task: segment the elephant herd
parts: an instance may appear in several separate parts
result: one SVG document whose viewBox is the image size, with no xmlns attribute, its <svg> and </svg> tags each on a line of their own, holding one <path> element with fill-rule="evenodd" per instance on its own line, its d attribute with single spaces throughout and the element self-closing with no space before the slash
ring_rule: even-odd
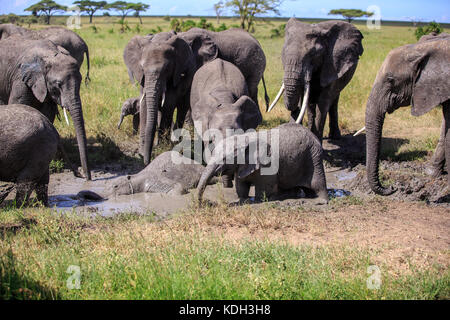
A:
<svg viewBox="0 0 450 320">
<path fill-rule="evenodd" d="M 140 192 L 168 192 L 174 189 L 183 190 L 197 186 L 197 195 L 200 200 L 207 185 L 220 174 L 225 187 L 235 187 L 240 200 L 248 199 L 250 186 L 255 186 L 255 200 L 272 199 L 301 186 L 326 203 L 328 197 L 321 145 L 326 118 L 329 114 L 330 138 L 339 139 L 338 104 L 340 93 L 351 80 L 363 51 L 361 32 L 352 24 L 340 21 L 328 21 L 309 25 L 293 18 L 286 25 L 285 41 L 281 54 L 284 71 L 282 87 L 270 107 L 263 75 L 266 67 L 265 55 L 258 41 L 240 28 L 216 32 L 195 28 L 182 33 L 166 32 L 133 37 L 125 47 L 123 56 L 131 82 L 140 85 L 141 96 L 125 100 L 118 125 L 119 129 L 125 116 L 133 114 L 133 131 L 139 134 L 139 151 L 146 166 L 138 175 L 123 178 L 110 189 L 113 194 L 126 194 Z M 85 80 L 89 80 L 89 54 L 86 43 L 74 32 L 56 26 L 36 32 L 4 23 L 0 28 L 0 181 L 16 182 L 16 203 L 23 203 L 35 189 L 39 200 L 46 204 L 50 161 L 61 146 L 58 134 L 52 124 L 59 112 L 57 106 L 70 113 L 74 123 L 82 167 L 87 180 L 91 180 L 80 92 L 81 80 L 80 67 L 86 53 L 88 70 Z M 367 179 L 372 190 L 377 194 L 388 195 L 395 191 L 381 186 L 378 175 L 382 130 L 385 115 L 403 106 L 412 105 L 412 115 L 419 116 L 442 104 L 443 117 L 441 135 L 431 163 L 433 176 L 441 175 L 450 159 L 450 34 L 423 36 L 419 42 L 394 49 L 388 54 L 375 79 L 366 107 L 366 155 Z M 163 137 L 172 130 L 183 128 L 184 122 L 192 122 L 206 149 L 214 151 L 205 168 L 198 161 L 188 165 L 171 166 L 168 159 L 174 160 L 174 152 L 165 153 L 150 161 L 156 134 Z M 291 114 L 291 122 L 269 130 L 254 131 L 263 121 L 258 102 L 258 85 L 262 79 L 265 92 L 266 111 L 270 113 L 283 93 L 285 105 Z M 0 202 L 8 195 L 10 188 L 0 192 Z M 306 110 L 308 114 L 307 127 L 301 126 Z M 201 136 L 214 129 L 219 135 Z M 242 154 L 244 161 L 237 161 Z"/>
</svg>

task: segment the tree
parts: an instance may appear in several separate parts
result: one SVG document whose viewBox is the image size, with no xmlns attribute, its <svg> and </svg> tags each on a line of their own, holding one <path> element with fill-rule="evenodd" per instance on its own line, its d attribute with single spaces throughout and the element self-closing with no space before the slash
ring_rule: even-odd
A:
<svg viewBox="0 0 450 320">
<path fill-rule="evenodd" d="M 79 8 L 81 12 L 86 12 L 89 16 L 89 23 L 92 23 L 93 16 L 96 11 L 101 10 L 106 6 L 107 2 L 105 1 L 96 1 L 82 0 L 80 1 L 75 1 L 74 4 L 76 4 Z"/>
<path fill-rule="evenodd" d="M 50 19 L 52 15 L 59 11 L 66 11 L 67 7 L 62 5 L 57 4 L 57 3 L 52 0 L 41 0 L 41 1 L 25 9 L 24 11 L 30 11 L 34 14 L 32 15 L 38 15 L 36 14 L 41 13 L 45 15 L 46 19 L 46 24 L 50 24 Z"/>
<path fill-rule="evenodd" d="M 141 15 L 140 17 L 140 12 L 144 12 L 150 8 L 150 5 L 139 2 L 140 3 L 132 3 L 132 8 L 135 12 L 135 16 L 139 18 L 140 22 L 140 24 L 142 24 Z"/>
<path fill-rule="evenodd" d="M 240 27 L 245 30 L 249 31 L 254 28 L 255 18 L 259 15 L 263 15 L 272 12 L 277 15 L 281 15 L 278 9 L 284 0 L 230 0 L 225 3 L 225 7 L 231 8 L 233 12 L 239 15 L 240 19 Z"/>
<path fill-rule="evenodd" d="M 415 30 L 415 35 L 418 41 L 423 35 L 431 34 L 436 35 L 441 34 L 443 30 L 439 23 L 438 23 L 434 21 L 432 23 L 431 21 L 428 25 L 424 27 L 420 26 Z"/>
<path fill-rule="evenodd" d="M 369 17 L 373 15 L 373 12 L 368 12 L 357 9 L 334 9 L 329 12 L 328 15 L 341 15 L 345 18 L 346 18 L 349 23 L 355 18 L 366 16 Z"/>
<path fill-rule="evenodd" d="M 125 1 L 115 1 L 115 2 L 108 4 L 105 7 L 105 9 L 111 9 L 121 13 L 122 20 L 125 20 L 126 16 L 133 11 L 134 11 L 133 6 L 136 4 L 132 3 L 129 3 Z"/>
<path fill-rule="evenodd" d="M 224 4 L 222 0 L 215 4 L 214 4 L 213 8 L 214 8 L 216 14 L 217 20 L 217 24 L 220 24 L 220 16 L 222 13 L 224 8 Z"/>
</svg>

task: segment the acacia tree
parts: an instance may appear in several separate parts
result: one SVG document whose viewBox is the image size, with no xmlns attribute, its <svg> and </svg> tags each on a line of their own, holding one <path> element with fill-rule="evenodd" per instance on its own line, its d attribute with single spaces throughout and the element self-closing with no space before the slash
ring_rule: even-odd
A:
<svg viewBox="0 0 450 320">
<path fill-rule="evenodd" d="M 330 15 L 340 15 L 347 19 L 347 20 L 350 24 L 351 22 L 354 18 L 362 17 L 366 16 L 369 17 L 373 15 L 373 12 L 361 11 L 363 10 L 355 9 L 333 9 L 327 14 Z"/>
<path fill-rule="evenodd" d="M 24 10 L 25 11 L 30 11 L 34 14 L 32 15 L 37 15 L 41 12 L 46 18 L 46 24 L 49 25 L 51 16 L 55 14 L 56 12 L 61 11 L 66 11 L 67 7 L 56 3 L 55 1 L 51 0 L 41 0 L 41 1 L 37 3 L 32 5 Z"/>
<path fill-rule="evenodd" d="M 224 3 L 222 0 L 213 5 L 214 10 L 216 14 L 217 20 L 217 24 L 220 24 L 220 17 L 223 11 L 224 7 Z"/>
<path fill-rule="evenodd" d="M 106 1 L 96 1 L 83 0 L 79 1 L 75 1 L 74 4 L 76 4 L 79 8 L 81 12 L 86 12 L 89 16 L 89 23 L 92 23 L 93 16 L 96 11 L 104 9 L 107 3 Z"/>
<path fill-rule="evenodd" d="M 123 21 L 124 19 L 125 21 L 126 16 L 133 11 L 134 11 L 133 6 L 136 4 L 123 1 L 115 1 L 115 2 L 108 4 L 105 7 L 105 9 L 111 9 L 117 11 L 118 13 L 119 11 Z"/>
<path fill-rule="evenodd" d="M 132 3 L 131 5 L 132 8 L 135 12 L 135 16 L 139 18 L 140 22 L 140 24 L 142 24 L 142 20 L 140 14 L 140 12 L 144 12 L 150 8 L 150 6 L 149 4 L 145 4 L 140 2 L 136 3 Z"/>
<path fill-rule="evenodd" d="M 230 0 L 225 3 L 225 7 L 229 7 L 235 13 L 239 15 L 240 19 L 240 27 L 246 31 L 250 31 L 254 27 L 255 19 L 258 15 L 263 15 L 272 12 L 277 15 L 281 15 L 278 9 L 284 0 Z"/>
</svg>

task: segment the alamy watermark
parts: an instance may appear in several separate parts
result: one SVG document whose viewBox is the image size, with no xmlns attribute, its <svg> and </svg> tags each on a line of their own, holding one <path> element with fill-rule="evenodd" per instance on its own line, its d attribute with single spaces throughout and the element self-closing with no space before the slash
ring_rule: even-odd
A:
<svg viewBox="0 0 450 320">
<path fill-rule="evenodd" d="M 66 287 L 70 290 L 77 289 L 81 289 L 81 271 L 80 266 L 75 265 L 71 265 L 67 268 L 66 273 L 70 274 L 66 281 Z"/>
<path fill-rule="evenodd" d="M 366 22 L 368 29 L 372 30 L 373 29 L 380 29 L 381 27 L 381 10 L 379 6 L 375 5 L 370 5 L 366 10 L 367 12 L 371 12 L 374 14 L 368 18 Z"/>
<path fill-rule="evenodd" d="M 72 6 L 67 9 L 67 12 L 73 12 L 73 14 L 67 19 L 66 24 L 69 29 L 81 29 L 81 11 L 79 7 L 77 6 Z"/>
<path fill-rule="evenodd" d="M 371 265 L 367 267 L 367 272 L 370 276 L 367 278 L 366 283 L 368 289 L 372 290 L 376 290 L 380 289 L 382 283 L 381 276 L 381 271 L 379 267 L 375 265 Z"/>
</svg>

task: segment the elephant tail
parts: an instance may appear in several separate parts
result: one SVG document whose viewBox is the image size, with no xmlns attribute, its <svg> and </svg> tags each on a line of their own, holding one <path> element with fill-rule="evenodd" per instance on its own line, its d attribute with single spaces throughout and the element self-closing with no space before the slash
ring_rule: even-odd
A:
<svg viewBox="0 0 450 320">
<path fill-rule="evenodd" d="M 86 47 L 86 51 L 85 51 L 87 63 L 87 71 L 85 79 L 85 84 L 87 85 L 91 80 L 89 76 L 90 66 L 89 51 L 88 47 Z"/>
<path fill-rule="evenodd" d="M 262 81 L 264 89 L 265 95 L 266 111 L 269 109 L 270 99 L 268 95 L 266 86 L 265 82 L 264 75 L 262 77 Z"/>
</svg>

